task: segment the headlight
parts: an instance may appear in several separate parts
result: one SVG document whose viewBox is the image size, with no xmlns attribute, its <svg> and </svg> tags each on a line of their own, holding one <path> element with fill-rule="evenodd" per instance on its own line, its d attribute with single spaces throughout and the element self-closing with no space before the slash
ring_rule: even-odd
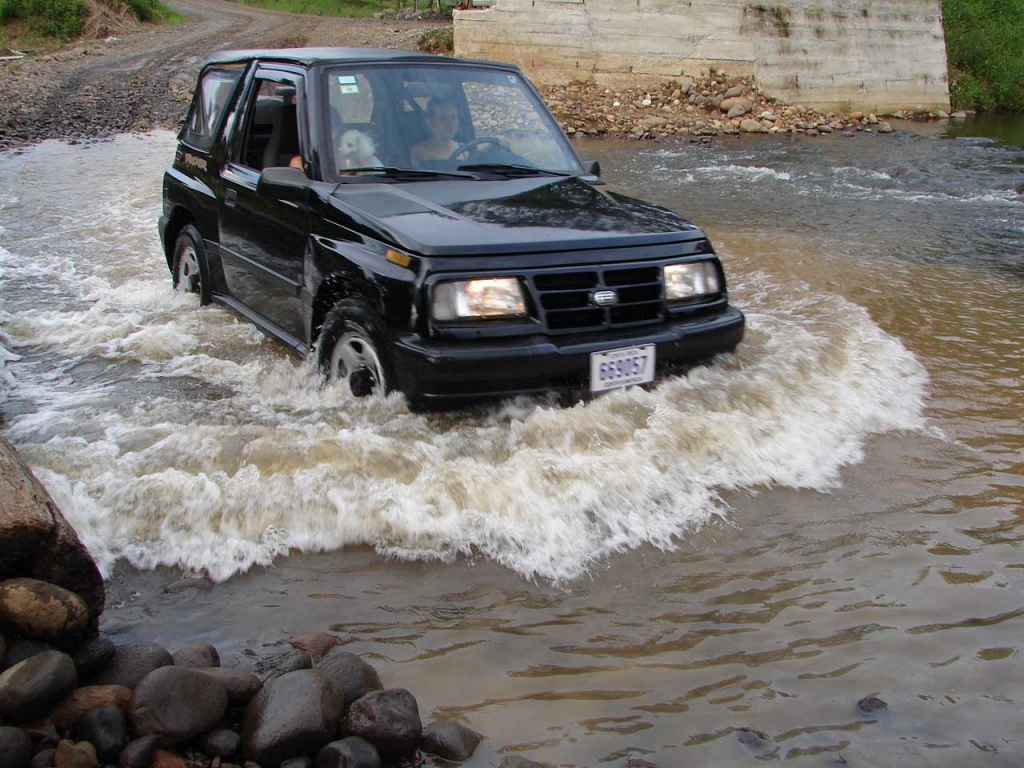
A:
<svg viewBox="0 0 1024 768">
<path fill-rule="evenodd" d="M 525 304 L 519 281 L 515 278 L 491 278 L 463 281 L 452 281 L 439 283 L 433 290 L 432 311 L 433 318 L 438 321 L 451 321 L 463 319 L 511 317 L 526 315 Z"/>
<path fill-rule="evenodd" d="M 682 300 L 719 293 L 721 288 L 718 271 L 713 261 L 704 260 L 695 262 L 668 265 L 664 267 L 664 276 L 667 301 Z"/>
</svg>

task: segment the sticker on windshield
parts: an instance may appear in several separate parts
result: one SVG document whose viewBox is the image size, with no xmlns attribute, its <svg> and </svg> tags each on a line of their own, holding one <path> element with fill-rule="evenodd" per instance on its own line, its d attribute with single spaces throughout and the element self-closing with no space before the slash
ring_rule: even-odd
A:
<svg viewBox="0 0 1024 768">
<path fill-rule="evenodd" d="M 356 76 L 346 75 L 342 75 L 337 77 L 338 83 L 343 85 L 346 84 L 355 84 L 357 81 Z"/>
<path fill-rule="evenodd" d="M 341 85 L 340 90 L 340 94 L 359 94 L 359 85 Z"/>
</svg>

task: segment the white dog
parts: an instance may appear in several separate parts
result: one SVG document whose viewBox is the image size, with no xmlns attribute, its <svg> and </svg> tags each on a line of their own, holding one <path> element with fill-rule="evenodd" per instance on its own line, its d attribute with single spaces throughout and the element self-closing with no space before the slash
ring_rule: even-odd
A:
<svg viewBox="0 0 1024 768">
<path fill-rule="evenodd" d="M 372 138 L 360 131 L 352 129 L 344 132 L 341 136 L 337 150 L 338 168 L 352 168 L 382 165 L 381 161 L 375 156 L 376 146 Z"/>
</svg>

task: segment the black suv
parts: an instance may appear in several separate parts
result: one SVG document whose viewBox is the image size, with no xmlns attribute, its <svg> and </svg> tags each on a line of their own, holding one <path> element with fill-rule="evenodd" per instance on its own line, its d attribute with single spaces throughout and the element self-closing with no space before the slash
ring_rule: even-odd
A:
<svg viewBox="0 0 1024 768">
<path fill-rule="evenodd" d="M 165 174 L 160 234 L 175 286 L 226 306 L 304 355 L 314 351 L 325 377 L 346 381 L 356 396 L 400 390 L 414 407 L 564 388 L 598 391 L 652 381 L 657 370 L 734 349 L 743 337 L 744 315 L 728 305 L 723 269 L 703 231 L 676 214 L 603 184 L 596 163 L 582 164 L 532 85 L 513 66 L 387 50 L 337 48 L 218 52 L 203 66 L 171 169 Z"/>
</svg>

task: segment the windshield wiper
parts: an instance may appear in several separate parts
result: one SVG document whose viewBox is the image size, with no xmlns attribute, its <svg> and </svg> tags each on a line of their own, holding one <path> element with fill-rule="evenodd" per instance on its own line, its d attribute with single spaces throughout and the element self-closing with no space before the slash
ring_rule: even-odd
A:
<svg viewBox="0 0 1024 768">
<path fill-rule="evenodd" d="M 482 163 L 480 164 L 468 164 L 458 166 L 459 170 L 491 172 L 512 176 L 543 175 L 562 177 L 571 175 L 569 173 L 550 170 L 519 164 L 497 163 Z"/>
<path fill-rule="evenodd" d="M 402 177 L 415 178 L 464 178 L 477 179 L 476 175 L 470 172 L 417 169 L 383 166 L 366 166 L 348 169 L 339 169 L 338 173 L 343 178 L 348 175 L 359 176 L 374 174 L 389 178 L 398 178 Z"/>
</svg>

